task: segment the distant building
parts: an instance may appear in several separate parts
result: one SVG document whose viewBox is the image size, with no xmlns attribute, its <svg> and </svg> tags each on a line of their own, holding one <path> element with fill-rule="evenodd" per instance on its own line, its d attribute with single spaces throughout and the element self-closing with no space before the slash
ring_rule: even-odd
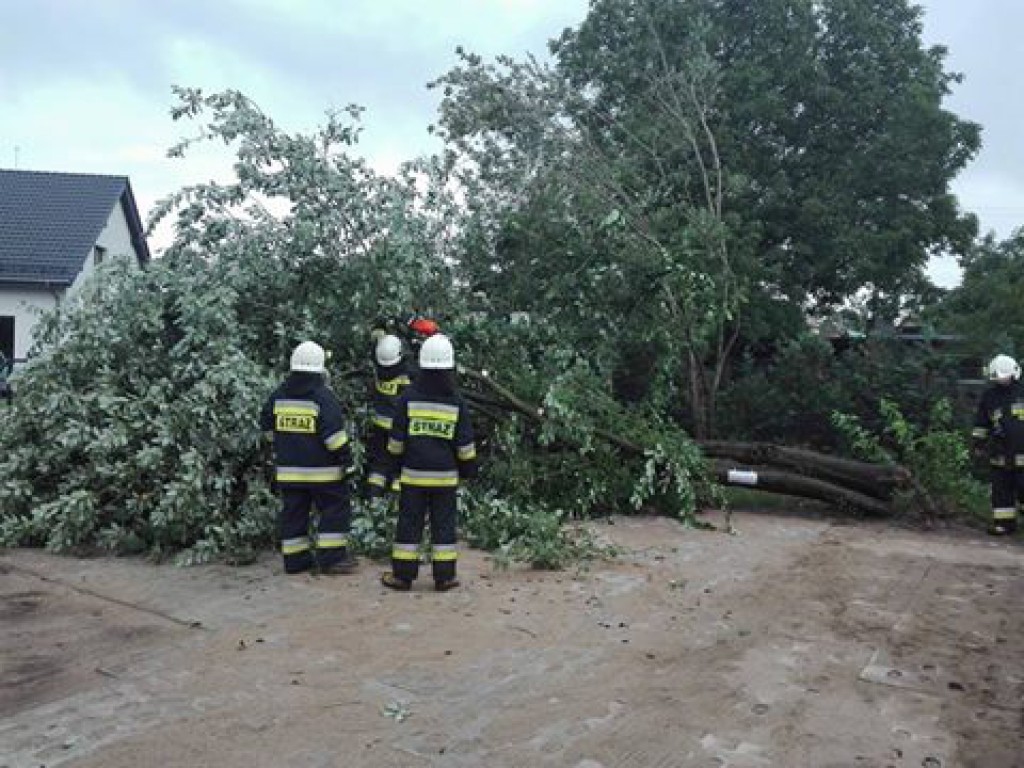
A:
<svg viewBox="0 0 1024 768">
<path fill-rule="evenodd" d="M 124 259 L 143 267 L 151 259 L 128 177 L 0 169 L 0 351 L 9 360 L 23 362 L 31 344 L 33 328 L 40 312 L 54 308 L 65 296 L 78 290 L 99 263 Z"/>
</svg>

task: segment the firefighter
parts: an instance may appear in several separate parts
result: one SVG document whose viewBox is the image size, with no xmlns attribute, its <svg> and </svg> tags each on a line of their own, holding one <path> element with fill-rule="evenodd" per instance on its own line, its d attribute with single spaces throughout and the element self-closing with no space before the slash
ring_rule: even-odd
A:
<svg viewBox="0 0 1024 768">
<path fill-rule="evenodd" d="M 430 338 L 440 332 L 439 324 L 434 320 L 419 314 L 413 314 L 404 322 L 404 334 L 412 352 L 411 358 L 412 364 L 410 374 L 414 380 L 419 372 L 415 363 L 418 359 L 421 348 L 426 339 Z"/>
<path fill-rule="evenodd" d="M 410 383 L 402 358 L 402 342 L 396 335 L 386 334 L 378 339 L 374 350 L 375 378 L 373 397 L 373 415 L 367 445 L 369 471 L 367 479 L 371 498 L 385 495 L 388 489 L 398 490 L 397 480 L 392 469 L 393 463 L 387 451 L 388 436 L 392 426 L 396 403 L 401 393 Z"/>
<path fill-rule="evenodd" d="M 435 334 L 423 342 L 419 355 L 420 375 L 398 400 L 387 449 L 400 466 L 400 493 L 398 523 L 392 553 L 392 570 L 382 574 L 382 584 L 393 589 L 408 590 L 418 575 L 420 545 L 425 519 L 429 518 L 432 549 L 431 558 L 435 590 L 445 591 L 458 586 L 456 562 L 457 487 L 461 478 L 470 478 L 476 475 L 476 450 L 468 409 L 456 390 L 454 352 L 450 339 L 441 334 Z"/>
<path fill-rule="evenodd" d="M 992 520 L 988 532 L 994 535 L 1006 535 L 1017 531 L 1018 506 L 1024 502 L 1024 390 L 1020 382 L 1020 366 L 1013 358 L 1001 354 L 992 359 L 987 368 L 988 377 L 994 383 L 982 394 L 972 435 L 979 449 L 987 442 L 991 473 Z"/>
<path fill-rule="evenodd" d="M 315 564 L 322 573 L 354 571 L 356 562 L 349 549 L 349 533 L 351 513 L 348 479 L 353 470 L 350 441 L 346 430 L 344 409 L 325 382 L 325 350 L 314 342 L 305 340 L 294 349 L 290 362 L 290 374 L 264 405 L 261 415 L 261 427 L 273 443 L 276 484 L 282 495 L 279 529 L 285 572 L 291 574 L 310 570 Z M 310 513 L 314 505 L 319 513 L 314 542 L 310 542 Z"/>
</svg>

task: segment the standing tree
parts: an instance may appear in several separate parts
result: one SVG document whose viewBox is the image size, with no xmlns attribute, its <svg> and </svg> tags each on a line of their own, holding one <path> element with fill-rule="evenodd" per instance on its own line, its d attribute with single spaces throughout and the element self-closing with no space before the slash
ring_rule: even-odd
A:
<svg viewBox="0 0 1024 768">
<path fill-rule="evenodd" d="M 962 284 L 950 291 L 935 311 L 936 321 L 964 336 L 971 352 L 984 359 L 999 352 L 1017 355 L 1024 355 L 1024 303 L 1020 300 L 1024 287 L 1024 229 L 1018 229 L 1009 239 L 1000 242 L 990 235 L 978 243 L 961 261 L 964 270 Z"/>
<path fill-rule="evenodd" d="M 815 312 L 824 312 L 865 290 L 877 319 L 892 317 L 904 296 L 924 286 L 923 267 L 935 251 L 963 251 L 974 232 L 974 217 L 961 215 L 947 185 L 978 148 L 978 128 L 941 108 L 954 76 L 943 71 L 943 49 L 922 47 L 919 9 L 904 0 L 765 0 L 595 0 L 586 19 L 551 45 L 556 58 L 553 68 L 501 58 L 493 65 L 471 54 L 436 84 L 444 89 L 440 128 L 479 216 L 477 250 L 462 261 L 487 296 L 526 311 L 570 338 L 592 318 L 604 332 L 586 344 L 594 365 L 606 372 L 643 361 L 643 399 L 663 404 L 686 395 L 690 422 L 698 436 L 712 432 L 716 396 L 750 301 L 787 300 Z M 680 359 L 686 386 L 676 391 Z"/>
</svg>

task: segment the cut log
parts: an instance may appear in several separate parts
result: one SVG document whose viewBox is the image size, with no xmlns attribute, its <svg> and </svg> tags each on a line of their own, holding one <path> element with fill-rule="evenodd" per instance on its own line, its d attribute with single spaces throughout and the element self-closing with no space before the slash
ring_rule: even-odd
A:
<svg viewBox="0 0 1024 768">
<path fill-rule="evenodd" d="M 889 505 L 875 498 L 845 487 L 817 479 L 764 466 L 738 466 L 732 463 L 715 460 L 712 465 L 715 477 L 720 484 L 818 500 L 839 506 L 854 508 L 866 513 L 883 516 L 891 514 L 892 510 Z"/>
<path fill-rule="evenodd" d="M 894 490 L 909 485 L 910 473 L 901 466 L 875 464 L 846 459 L 799 448 L 763 443 L 747 443 L 731 441 L 697 441 L 705 454 L 713 458 L 728 458 L 744 464 L 770 466 L 854 489 L 864 494 L 885 500 L 891 499 Z"/>
</svg>

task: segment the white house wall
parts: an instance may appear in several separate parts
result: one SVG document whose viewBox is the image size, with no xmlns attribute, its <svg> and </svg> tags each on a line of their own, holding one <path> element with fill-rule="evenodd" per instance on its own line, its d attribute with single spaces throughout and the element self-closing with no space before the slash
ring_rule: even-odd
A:
<svg viewBox="0 0 1024 768">
<path fill-rule="evenodd" d="M 23 360 L 32 344 L 31 332 L 38 319 L 40 312 L 51 310 L 56 306 L 59 293 L 36 289 L 24 289 L 2 288 L 0 292 L 0 316 L 14 316 L 14 352 L 15 360 Z"/>
<path fill-rule="evenodd" d="M 138 258 L 134 251 L 131 239 L 131 234 L 122 204 L 118 203 L 113 209 L 104 228 L 97 239 L 96 244 L 105 249 L 105 260 L 108 262 L 116 260 L 131 260 L 134 264 L 138 264 Z M 68 291 L 72 294 L 81 288 L 85 281 L 89 279 L 95 270 L 93 249 L 83 259 L 83 266 L 76 279 Z"/>
</svg>

